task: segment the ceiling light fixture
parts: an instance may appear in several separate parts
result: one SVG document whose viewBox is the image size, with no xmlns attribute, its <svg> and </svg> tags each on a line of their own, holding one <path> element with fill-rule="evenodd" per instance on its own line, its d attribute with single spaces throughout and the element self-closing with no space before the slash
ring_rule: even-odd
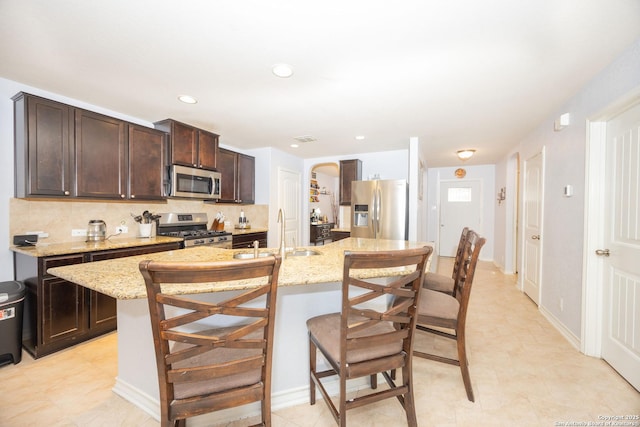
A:
<svg viewBox="0 0 640 427">
<path fill-rule="evenodd" d="M 282 78 L 288 78 L 292 76 L 293 74 L 293 70 L 291 66 L 287 64 L 279 63 L 281 64 L 276 64 L 272 67 L 272 71 L 275 76 Z"/>
<path fill-rule="evenodd" d="M 293 148 L 298 148 L 299 146 L 300 145 L 294 143 L 289 146 Z"/>
<path fill-rule="evenodd" d="M 188 95 L 182 95 L 177 98 L 181 101 L 181 102 L 189 104 L 195 104 L 199 101 L 193 97 Z"/>
<path fill-rule="evenodd" d="M 361 135 L 355 136 L 355 139 L 358 140 L 364 140 L 365 138 L 365 136 Z"/>
<path fill-rule="evenodd" d="M 473 156 L 476 150 L 472 149 L 465 149 L 463 150 L 459 150 L 457 151 L 457 155 L 460 160 L 465 161 L 469 159 L 469 158 Z"/>
</svg>

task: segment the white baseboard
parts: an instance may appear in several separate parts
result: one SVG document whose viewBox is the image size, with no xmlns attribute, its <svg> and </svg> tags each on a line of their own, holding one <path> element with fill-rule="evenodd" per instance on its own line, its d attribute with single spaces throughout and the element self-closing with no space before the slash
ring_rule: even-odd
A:
<svg viewBox="0 0 640 427">
<path fill-rule="evenodd" d="M 550 312 L 543 307 L 539 305 L 539 310 L 543 316 L 547 319 L 576 350 L 581 351 L 580 339 L 577 337 L 568 329 Z"/>
</svg>

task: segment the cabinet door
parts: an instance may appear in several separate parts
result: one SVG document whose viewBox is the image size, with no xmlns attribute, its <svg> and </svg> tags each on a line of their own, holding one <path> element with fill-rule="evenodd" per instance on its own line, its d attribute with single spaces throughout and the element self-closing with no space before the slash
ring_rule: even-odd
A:
<svg viewBox="0 0 640 427">
<path fill-rule="evenodd" d="M 131 124 L 128 124 L 128 139 L 128 197 L 132 199 L 140 199 L 147 200 L 164 198 L 164 182 L 165 168 L 164 149 L 166 137 L 165 133 L 157 130 Z"/>
<path fill-rule="evenodd" d="M 59 278 L 48 278 L 43 280 L 43 297 L 42 342 L 45 345 L 63 341 L 72 341 L 86 332 L 88 327 L 85 298 L 85 288 L 81 286 Z"/>
<path fill-rule="evenodd" d="M 15 128 L 16 188 L 16 197 L 41 196 L 72 196 L 73 144 L 72 128 L 73 119 L 72 108 L 64 104 L 25 94 L 20 94 L 14 98 Z"/>
<path fill-rule="evenodd" d="M 198 130 L 198 167 L 206 169 L 216 169 L 216 158 L 218 142 L 218 135 L 202 130 Z"/>
<path fill-rule="evenodd" d="M 239 203 L 248 204 L 255 204 L 255 159 L 254 157 L 238 153 L 238 166 L 237 170 L 238 178 L 238 191 L 237 191 Z"/>
<path fill-rule="evenodd" d="M 176 164 L 193 167 L 197 167 L 197 149 L 198 139 L 197 129 L 191 126 L 175 121 L 171 121 L 170 131 L 171 145 L 171 163 Z"/>
<path fill-rule="evenodd" d="M 237 153 L 232 151 L 221 148 L 219 148 L 217 155 L 217 168 L 221 175 L 221 197 L 219 202 L 224 203 L 235 203 L 237 199 L 236 193 L 237 165 Z"/>
<path fill-rule="evenodd" d="M 125 122 L 120 120 L 84 110 L 75 109 L 77 197 L 106 198 L 126 198 L 126 193 Z"/>
<path fill-rule="evenodd" d="M 351 205 L 351 185 L 352 181 L 361 180 L 362 168 L 362 162 L 358 159 L 351 160 L 344 160 L 340 161 L 340 186 L 339 205 Z"/>
<path fill-rule="evenodd" d="M 89 328 L 95 333 L 103 331 L 110 331 L 116 329 L 117 325 L 117 303 L 116 299 L 98 292 L 90 290 L 89 293 L 90 297 Z"/>
</svg>

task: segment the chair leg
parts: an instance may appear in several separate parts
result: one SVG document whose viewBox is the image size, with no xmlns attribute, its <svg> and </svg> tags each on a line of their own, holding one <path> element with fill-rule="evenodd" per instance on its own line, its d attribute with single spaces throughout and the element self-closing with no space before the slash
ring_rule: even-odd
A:
<svg viewBox="0 0 640 427">
<path fill-rule="evenodd" d="M 377 374 L 374 374 L 370 375 L 370 385 L 371 389 L 377 389 Z"/>
<path fill-rule="evenodd" d="M 316 402 L 316 390 L 314 381 L 313 376 L 316 372 L 316 367 L 317 351 L 316 347 L 310 337 L 309 339 L 309 385 L 310 401 L 310 405 L 314 405 Z"/>
<path fill-rule="evenodd" d="M 261 402 L 262 410 L 261 417 L 262 421 L 262 425 L 267 427 L 271 426 L 271 404 L 270 395 L 269 391 L 265 390 L 264 393 L 263 399 Z"/>
<path fill-rule="evenodd" d="M 458 336 L 457 341 L 459 364 L 468 399 L 469 401 L 474 402 L 474 396 L 470 378 L 470 374 L 467 357 L 466 353 L 465 340 L 464 334 Z"/>
<path fill-rule="evenodd" d="M 405 366 L 402 373 L 403 377 L 403 382 L 408 386 L 408 390 L 406 394 L 404 394 L 403 400 L 403 404 L 406 414 L 408 427 L 417 427 L 417 419 L 415 409 L 415 404 L 413 392 L 413 383 L 412 379 L 411 366 Z"/>
</svg>

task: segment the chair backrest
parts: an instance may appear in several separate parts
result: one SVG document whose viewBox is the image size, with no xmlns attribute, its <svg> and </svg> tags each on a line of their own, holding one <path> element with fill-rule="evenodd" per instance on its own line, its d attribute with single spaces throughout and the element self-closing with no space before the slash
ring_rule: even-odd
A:
<svg viewBox="0 0 640 427">
<path fill-rule="evenodd" d="M 278 276 L 281 258 L 274 256 L 240 261 L 188 263 L 142 261 L 139 266 L 146 285 L 157 366 L 163 424 L 165 420 L 183 419 L 188 417 L 270 398 L 271 380 L 271 366 Z M 223 293 L 214 295 L 223 301 L 217 303 L 205 302 L 198 297 L 163 293 L 163 288 L 177 294 L 181 285 L 197 283 L 226 282 L 243 281 L 248 279 L 257 282 L 257 286 L 236 292 L 230 297 Z"/>
<path fill-rule="evenodd" d="M 460 305 L 458 319 L 458 327 L 463 329 L 466 316 L 469 299 L 480 251 L 487 240 L 479 236 L 474 230 L 468 230 L 466 241 L 463 248 L 460 266 L 456 281 L 454 287 L 454 295 Z"/>
<path fill-rule="evenodd" d="M 426 263 L 433 249 L 426 246 L 421 248 L 375 252 L 345 252 L 343 278 L 341 325 L 341 366 L 348 362 L 346 353 L 359 351 L 387 344 L 398 346 L 401 342 L 401 350 L 407 355 L 411 355 L 417 314 L 417 305 Z M 394 269 L 399 271 L 390 283 L 380 284 L 380 280 L 363 278 L 371 274 L 370 269 Z"/>
<path fill-rule="evenodd" d="M 464 251 L 464 247 L 466 242 L 469 230 L 469 227 L 464 227 L 462 231 L 457 249 L 452 272 L 452 279 L 456 280 L 458 275 L 463 256 Z"/>
</svg>

